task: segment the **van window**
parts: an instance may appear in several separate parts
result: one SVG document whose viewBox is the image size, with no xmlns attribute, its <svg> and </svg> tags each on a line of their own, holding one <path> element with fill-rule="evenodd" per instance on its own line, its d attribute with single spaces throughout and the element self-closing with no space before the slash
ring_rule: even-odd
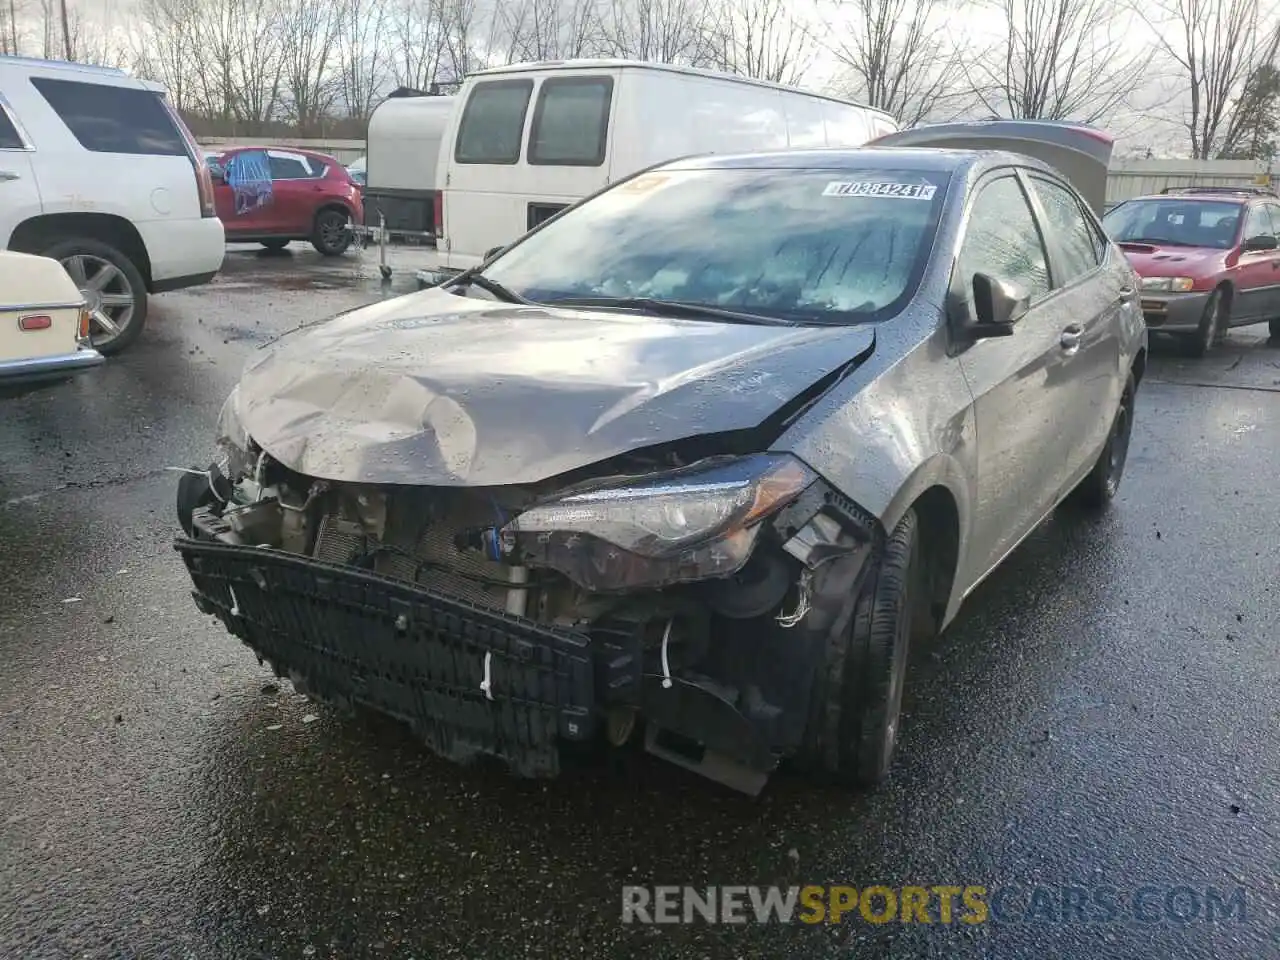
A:
<svg viewBox="0 0 1280 960">
<path fill-rule="evenodd" d="M 469 96 L 460 122 L 455 149 L 455 162 L 471 164 L 515 164 L 519 161 L 525 120 L 533 85 L 531 79 L 486 81 L 475 85 Z"/>
<path fill-rule="evenodd" d="M 528 163 L 538 165 L 598 166 L 604 162 L 613 83 L 612 77 L 571 77 L 553 78 L 543 81 L 535 110 L 528 152 Z"/>
<path fill-rule="evenodd" d="M 94 152 L 187 157 L 188 153 L 185 140 L 175 125 L 158 94 L 150 90 L 38 77 L 31 77 L 31 83 L 50 105 L 85 149 Z"/>
</svg>

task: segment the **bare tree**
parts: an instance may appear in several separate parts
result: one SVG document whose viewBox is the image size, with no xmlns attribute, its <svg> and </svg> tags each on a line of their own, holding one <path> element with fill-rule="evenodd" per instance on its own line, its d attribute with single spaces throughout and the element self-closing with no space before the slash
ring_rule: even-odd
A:
<svg viewBox="0 0 1280 960">
<path fill-rule="evenodd" d="M 966 69 L 966 86 L 987 112 L 996 117 L 1031 119 L 1068 119 L 1088 123 L 1105 123 L 1129 104 L 1131 96 L 1147 77 L 1153 51 L 1134 51 L 1126 42 L 1131 20 L 1129 13 L 1109 0 L 994 0 L 994 8 L 1001 17 L 1007 37 L 970 62 Z"/>
<path fill-rule="evenodd" d="M 1264 9 L 1258 0 L 1161 0 L 1154 15 L 1144 12 L 1143 16 L 1156 31 L 1162 52 L 1177 65 L 1182 81 L 1188 85 L 1189 108 L 1185 120 L 1194 158 L 1208 159 L 1236 148 L 1248 123 L 1251 99 L 1245 87 L 1264 68 L 1275 65 L 1280 41 L 1280 28 L 1271 9 Z"/>
<path fill-rule="evenodd" d="M 434 83 L 446 50 L 445 28 L 442 0 L 399 0 L 394 10 L 391 31 L 394 50 L 392 68 L 396 83 L 424 90 Z"/>
<path fill-rule="evenodd" d="M 606 14 L 605 35 L 609 54 L 622 58 L 696 66 L 712 65 L 715 61 L 714 31 L 718 25 L 714 19 L 715 9 L 705 0 L 613 0 Z"/>
<path fill-rule="evenodd" d="M 386 0 L 343 0 L 341 34 L 338 69 L 341 100 L 346 116 L 366 120 L 370 114 L 383 82 L 386 66 L 385 41 L 388 25 Z"/>
<path fill-rule="evenodd" d="M 847 91 L 896 117 L 904 128 L 914 126 L 929 118 L 935 118 L 955 102 L 963 85 L 960 46 L 948 37 L 948 25 L 942 8 L 944 0 L 837 0 L 836 7 L 837 19 L 831 25 L 835 35 L 827 47 L 848 73 Z"/>
<path fill-rule="evenodd" d="M 793 5 L 787 0 L 727 0 L 718 11 L 717 21 L 711 29 L 712 61 L 719 69 L 749 77 L 793 85 L 798 84 L 813 65 L 816 58 L 814 43 L 805 26 L 791 12 Z"/>
<path fill-rule="evenodd" d="M 606 26 L 597 0 L 509 0 L 495 7 L 493 28 L 494 36 L 492 44 L 506 63 L 596 56 L 607 51 Z"/>
<path fill-rule="evenodd" d="M 303 136 L 318 130 L 321 120 L 329 114 L 338 96 L 340 83 L 337 69 L 344 11 L 342 6 L 330 0 L 289 0 L 283 11 L 282 30 L 282 50 L 289 114 Z"/>
<path fill-rule="evenodd" d="M 132 69 L 138 76 L 160 82 L 167 88 L 170 101 L 178 110 L 190 112 L 205 105 L 197 100 L 192 68 L 197 67 L 197 56 L 191 45 L 199 9 L 191 0 L 140 0 L 136 11 L 137 20 L 131 33 Z"/>
<path fill-rule="evenodd" d="M 19 13 L 25 9 L 17 0 L 7 0 L 3 7 L 0 7 L 0 53 L 15 55 L 19 54 L 21 50 L 19 27 Z"/>
</svg>

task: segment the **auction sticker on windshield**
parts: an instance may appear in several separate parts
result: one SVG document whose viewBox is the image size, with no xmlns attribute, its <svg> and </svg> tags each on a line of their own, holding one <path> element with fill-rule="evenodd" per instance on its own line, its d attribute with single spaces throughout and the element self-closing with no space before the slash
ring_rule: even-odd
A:
<svg viewBox="0 0 1280 960">
<path fill-rule="evenodd" d="M 860 197 L 879 197 L 905 199 L 928 200 L 932 199 L 936 191 L 936 186 L 932 184 L 871 181 L 841 182 L 828 182 L 823 192 L 823 196 Z"/>
</svg>

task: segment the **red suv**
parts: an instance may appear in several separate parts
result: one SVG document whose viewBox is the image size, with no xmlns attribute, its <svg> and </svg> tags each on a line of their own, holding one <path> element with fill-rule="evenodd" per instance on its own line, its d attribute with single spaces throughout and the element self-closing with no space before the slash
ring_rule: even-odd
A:
<svg viewBox="0 0 1280 960">
<path fill-rule="evenodd" d="M 341 163 L 329 155 L 291 148 L 246 147 L 231 149 L 208 159 L 214 177 L 216 210 L 229 242 L 257 242 L 270 249 L 280 249 L 295 239 L 309 241 L 324 256 L 342 255 L 353 239 L 347 222 L 363 223 L 363 209 L 360 191 Z"/>
<path fill-rule="evenodd" d="M 1191 187 L 1165 190 L 1162 194 L 1131 199 L 1112 208 L 1104 217 L 1105 226 L 1141 278 L 1141 304 L 1149 330 L 1181 335 L 1195 355 L 1202 355 L 1232 327 L 1269 322 L 1271 336 L 1280 335 L 1280 196 L 1258 188 Z"/>
</svg>

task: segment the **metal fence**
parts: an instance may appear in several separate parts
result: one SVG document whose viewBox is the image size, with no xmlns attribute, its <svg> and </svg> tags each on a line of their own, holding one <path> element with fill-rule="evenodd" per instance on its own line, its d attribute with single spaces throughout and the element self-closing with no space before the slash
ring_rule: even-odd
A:
<svg viewBox="0 0 1280 960">
<path fill-rule="evenodd" d="M 1136 196 L 1159 192 L 1165 188 L 1196 185 L 1221 186 L 1271 186 L 1273 182 L 1271 169 L 1266 161 L 1238 161 L 1173 159 L 1148 160 L 1120 159 L 1113 162 L 1108 179 L 1107 194 L 1108 205 Z M 228 138 L 200 138 L 201 145 L 209 148 L 239 146 L 291 146 L 314 150 L 332 155 L 342 163 L 350 163 L 366 153 L 365 140 L 349 139 L 306 140 L 302 139 Z"/>
</svg>

